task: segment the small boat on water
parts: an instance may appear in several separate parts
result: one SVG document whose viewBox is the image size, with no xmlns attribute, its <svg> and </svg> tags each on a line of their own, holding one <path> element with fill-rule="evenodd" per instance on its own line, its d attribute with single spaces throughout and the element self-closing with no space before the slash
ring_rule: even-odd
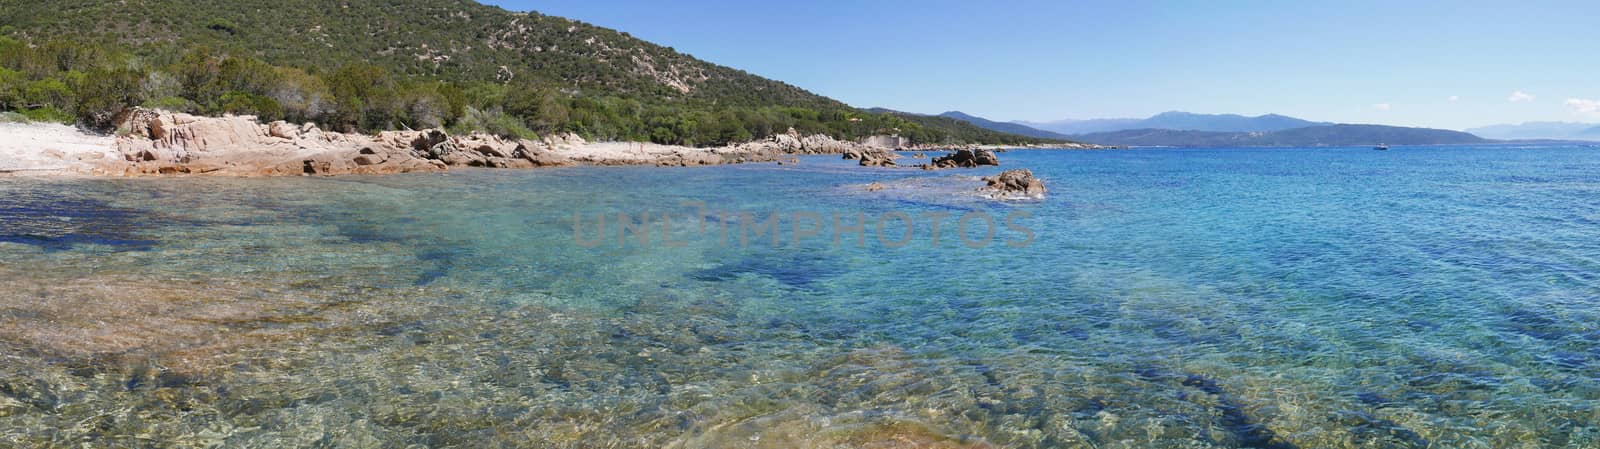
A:
<svg viewBox="0 0 1600 449">
<path fill-rule="evenodd" d="M 1389 149 L 1389 146 L 1385 144 L 1381 143 L 1374 147 L 1374 150 L 1385 151 Z"/>
</svg>

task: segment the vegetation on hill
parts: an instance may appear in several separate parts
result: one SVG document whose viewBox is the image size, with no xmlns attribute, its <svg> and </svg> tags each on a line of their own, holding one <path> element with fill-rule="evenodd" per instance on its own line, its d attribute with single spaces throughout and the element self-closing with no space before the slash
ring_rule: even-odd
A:
<svg viewBox="0 0 1600 449">
<path fill-rule="evenodd" d="M 282 0 L 271 4 L 214 0 L 0 0 L 0 110 L 17 111 L 37 120 L 72 121 L 103 129 L 126 107 L 141 105 L 201 114 L 254 114 L 265 120 L 315 122 L 333 129 L 371 131 L 402 128 L 445 127 L 529 138 L 542 133 L 575 132 L 593 139 L 648 141 L 670 144 L 709 145 L 748 140 L 794 129 L 846 139 L 896 131 L 921 143 L 1028 143 L 1042 140 L 965 126 L 865 112 L 796 87 L 704 61 L 615 31 L 563 18 L 530 13 L 515 13 L 465 0 Z"/>
</svg>

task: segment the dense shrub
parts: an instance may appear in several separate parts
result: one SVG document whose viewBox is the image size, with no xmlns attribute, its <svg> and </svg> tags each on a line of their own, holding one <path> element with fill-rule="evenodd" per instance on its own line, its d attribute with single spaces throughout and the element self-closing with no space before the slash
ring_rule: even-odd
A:
<svg viewBox="0 0 1600 449">
<path fill-rule="evenodd" d="M 76 115 L 79 122 L 96 129 L 108 129 L 114 125 L 113 121 L 127 109 L 143 103 L 141 84 L 145 78 L 145 73 L 130 69 L 114 69 L 96 68 L 77 79 L 74 88 L 77 100 L 75 107 Z"/>
<path fill-rule="evenodd" d="M 1019 143 L 1033 139 L 995 133 L 953 119 L 860 111 L 799 91 L 778 89 L 769 81 L 745 75 L 687 98 L 678 98 L 658 84 L 639 84 L 629 75 L 593 65 L 560 59 L 546 71 L 559 77 L 526 76 L 492 82 L 417 74 L 422 68 L 407 64 L 350 63 L 331 68 L 319 64 L 289 65 L 271 63 L 248 52 L 203 45 L 185 48 L 166 43 L 135 48 L 57 41 L 30 44 L 0 36 L 0 111 L 15 111 L 35 120 L 70 122 L 105 130 L 124 109 L 137 105 L 207 115 L 232 114 L 255 115 L 265 121 L 313 122 L 332 130 L 353 131 L 445 127 L 458 131 L 483 131 L 520 139 L 570 131 L 595 140 L 631 140 L 696 146 L 729 144 L 774 135 L 792 128 L 806 134 L 820 133 L 847 139 L 877 134 L 901 134 L 928 143 Z M 229 35 L 239 33 L 239 27 L 220 19 L 206 28 Z M 579 85 L 611 86 L 606 89 L 563 89 L 564 79 L 575 79 Z"/>
</svg>

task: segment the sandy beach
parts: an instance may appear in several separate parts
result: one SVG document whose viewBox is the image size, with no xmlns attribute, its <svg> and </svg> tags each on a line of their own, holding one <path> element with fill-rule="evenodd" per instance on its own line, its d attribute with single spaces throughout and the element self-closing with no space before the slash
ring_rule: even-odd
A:
<svg viewBox="0 0 1600 449">
<path fill-rule="evenodd" d="M 0 169 L 0 173 L 54 173 L 78 171 L 92 167 L 94 162 L 110 159 L 115 156 L 114 146 L 115 138 L 92 134 L 67 125 L 47 123 L 0 123 Z"/>
</svg>

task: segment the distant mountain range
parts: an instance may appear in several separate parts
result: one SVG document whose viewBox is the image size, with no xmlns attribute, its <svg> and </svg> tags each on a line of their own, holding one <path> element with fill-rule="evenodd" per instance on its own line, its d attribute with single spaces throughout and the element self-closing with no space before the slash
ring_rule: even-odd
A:
<svg viewBox="0 0 1600 449">
<path fill-rule="evenodd" d="M 1068 136 L 1060 133 L 1039 129 L 1018 123 L 997 122 L 957 111 L 948 111 L 937 116 L 950 118 L 967 122 L 989 130 L 1038 138 L 1068 140 Z"/>
<path fill-rule="evenodd" d="M 1600 141 L 1600 124 L 1564 122 L 1528 122 L 1520 124 L 1503 124 L 1467 129 L 1466 131 L 1479 136 L 1494 139 L 1544 139 L 1567 140 L 1593 140 Z"/>
<path fill-rule="evenodd" d="M 1488 142 L 1484 138 L 1464 132 L 1438 129 L 1317 122 L 1276 114 L 1268 114 L 1254 117 L 1231 114 L 1201 114 L 1175 111 L 1163 113 L 1144 119 L 1109 119 L 1071 120 L 1045 123 L 1025 122 L 997 122 L 952 110 L 938 116 L 965 121 L 990 130 L 1035 137 L 1061 139 L 1104 145 L 1127 146 L 1168 146 L 1191 147 L 1228 146 L 1358 146 L 1384 143 L 1396 145 L 1464 144 Z"/>
<path fill-rule="evenodd" d="M 1176 111 L 1171 111 L 1143 119 L 1122 118 L 1114 119 L 1067 120 L 1051 122 L 1015 122 L 1037 129 L 1068 135 L 1084 134 L 1137 129 L 1154 129 L 1221 132 L 1263 132 L 1332 124 L 1325 122 L 1316 122 L 1275 114 L 1269 114 L 1252 117 L 1233 114 L 1204 114 Z"/>
<path fill-rule="evenodd" d="M 1064 134 L 1071 135 L 1113 131 L 1140 128 L 1139 123 L 1145 119 L 1121 118 L 1108 118 L 1106 119 L 1065 120 L 1050 122 L 1038 122 L 1018 121 L 1013 123 L 1022 124 L 1037 129 Z"/>
<path fill-rule="evenodd" d="M 1104 145 L 1133 146 L 1218 147 L 1235 146 L 1360 146 L 1384 143 L 1395 145 L 1469 144 L 1487 142 L 1487 140 L 1468 133 L 1448 130 L 1371 125 L 1336 124 L 1305 127 L 1265 132 L 1226 132 L 1154 129 L 1125 130 L 1077 135 L 1072 138 L 1083 142 Z"/>
</svg>

